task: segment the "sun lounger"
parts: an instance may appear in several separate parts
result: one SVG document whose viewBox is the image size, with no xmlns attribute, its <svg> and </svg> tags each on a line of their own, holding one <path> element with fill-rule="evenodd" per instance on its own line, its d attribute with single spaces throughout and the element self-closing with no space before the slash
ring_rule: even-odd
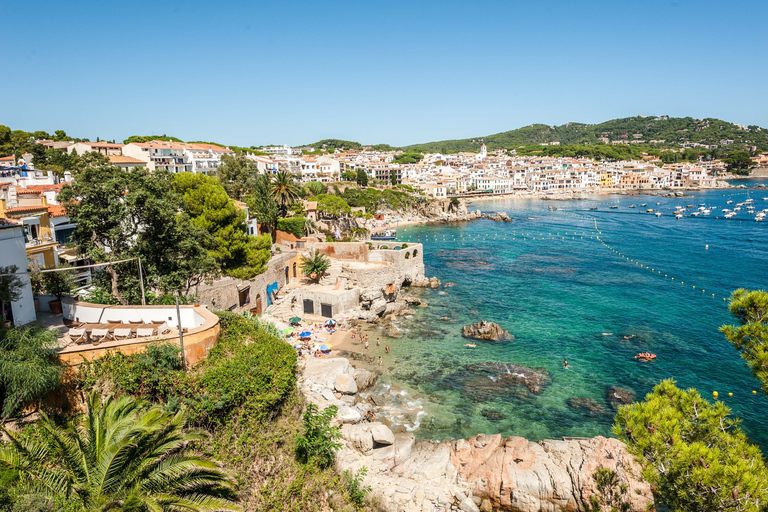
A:
<svg viewBox="0 0 768 512">
<path fill-rule="evenodd" d="M 70 328 L 68 332 L 68 336 L 72 342 L 77 344 L 86 343 L 87 339 L 86 330 L 84 329 Z"/>
<path fill-rule="evenodd" d="M 171 332 L 171 327 L 165 322 L 158 326 L 157 331 L 158 335 L 161 335 L 166 334 Z"/>
<path fill-rule="evenodd" d="M 121 324 L 122 322 L 122 320 L 118 318 L 117 319 L 111 318 L 113 319 L 107 319 L 105 323 L 110 324 Z"/>
<path fill-rule="evenodd" d="M 137 328 L 136 331 L 137 337 L 150 337 L 154 335 L 154 328 Z"/>
<path fill-rule="evenodd" d="M 110 340 L 110 334 L 108 329 L 93 329 L 91 332 L 91 343 L 96 344 Z"/>
<path fill-rule="evenodd" d="M 115 340 L 120 340 L 127 339 L 131 337 L 131 329 L 129 328 L 118 328 L 114 329 L 113 334 Z"/>
</svg>

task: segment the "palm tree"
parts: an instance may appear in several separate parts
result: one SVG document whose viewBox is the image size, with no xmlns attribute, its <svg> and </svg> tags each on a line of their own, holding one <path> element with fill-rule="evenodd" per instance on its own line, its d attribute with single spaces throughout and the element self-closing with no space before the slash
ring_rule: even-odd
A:
<svg viewBox="0 0 768 512">
<path fill-rule="evenodd" d="M 280 209 L 281 217 L 286 217 L 288 208 L 297 201 L 299 197 L 297 187 L 294 181 L 294 176 L 286 171 L 280 171 L 276 174 L 272 184 L 273 196 Z"/>
<path fill-rule="evenodd" d="M 331 265 L 330 259 L 322 253 L 316 250 L 310 252 L 309 257 L 301 256 L 299 264 L 303 274 L 313 280 L 319 281 Z"/>
<path fill-rule="evenodd" d="M 44 415 L 39 422 L 43 435 L 21 438 L 1 427 L 10 440 L 0 451 L 0 468 L 18 473 L 18 487 L 23 492 L 46 497 L 57 503 L 78 503 L 87 511 L 127 510 L 156 511 L 192 511 L 241 510 L 238 505 L 226 498 L 232 494 L 232 480 L 214 461 L 190 452 L 190 442 L 203 438 L 203 434 L 184 430 L 186 412 L 168 413 L 158 406 L 146 408 L 133 397 L 108 398 L 102 405 L 95 391 L 87 399 L 88 410 L 77 423 L 61 427 Z"/>
</svg>

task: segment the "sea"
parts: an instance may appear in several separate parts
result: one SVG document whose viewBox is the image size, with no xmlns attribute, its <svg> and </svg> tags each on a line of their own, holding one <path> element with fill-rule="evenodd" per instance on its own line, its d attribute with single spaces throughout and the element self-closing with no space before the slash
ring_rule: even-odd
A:
<svg viewBox="0 0 768 512">
<path fill-rule="evenodd" d="M 383 382 L 400 387 L 408 400 L 424 410 L 409 427 L 418 438 L 441 439 L 466 437 L 481 433 L 522 436 L 532 440 L 603 435 L 610 436 L 615 412 L 611 387 L 616 386 L 640 400 L 664 379 L 674 379 L 679 387 L 696 389 L 711 401 L 716 390 L 752 441 L 768 451 L 768 400 L 734 347 L 718 331 L 722 325 L 736 323 L 727 308 L 729 295 L 737 288 L 768 289 L 768 222 L 757 222 L 743 211 L 735 219 L 724 219 L 721 210 L 753 197 L 758 211 L 768 207 L 768 190 L 730 189 L 690 192 L 690 197 L 672 198 L 650 195 L 604 195 L 564 201 L 518 198 L 470 203 L 470 210 L 507 213 L 514 221 L 507 223 L 483 219 L 459 224 L 400 227 L 396 244 L 423 242 L 426 273 L 451 286 L 415 291 L 428 305 L 398 323 L 404 335 L 396 339 L 377 333 L 392 350 L 385 358 Z M 482 320 L 496 322 L 515 337 L 509 341 L 479 341 L 474 349 L 461 334 L 462 326 Z M 518 373 L 518 365 L 532 369 L 545 377 L 540 391 L 510 381 L 498 372 Z M 689 216 L 700 205 L 716 207 L 709 216 Z M 643 351 L 658 355 L 654 361 L 644 363 L 633 357 Z M 686 217 L 677 220 L 672 213 L 677 205 L 686 207 Z M 739 181 L 734 184 L 754 186 L 768 180 Z M 659 218 L 646 209 L 663 212 Z"/>
</svg>

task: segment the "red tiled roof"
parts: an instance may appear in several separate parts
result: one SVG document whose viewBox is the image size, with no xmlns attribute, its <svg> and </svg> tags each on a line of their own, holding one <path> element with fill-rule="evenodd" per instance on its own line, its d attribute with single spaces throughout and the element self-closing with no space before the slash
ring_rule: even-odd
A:
<svg viewBox="0 0 768 512">
<path fill-rule="evenodd" d="M 116 164 L 140 164 L 144 165 L 147 163 L 142 160 L 137 159 L 133 157 L 120 155 L 112 155 L 108 157 L 111 163 Z"/>
<path fill-rule="evenodd" d="M 58 184 L 31 185 L 24 188 L 17 189 L 17 194 L 27 193 L 40 192 L 51 191 L 55 191 L 59 192 L 64 184 L 63 182 Z"/>
<path fill-rule="evenodd" d="M 64 206 L 60 204 L 49 204 L 48 207 L 49 217 L 62 217 L 67 215 L 66 211 Z"/>
<path fill-rule="evenodd" d="M 22 224 L 20 220 L 16 219 L 12 219 L 0 218 L 0 227 L 5 226 L 15 226 L 20 225 Z"/>
<path fill-rule="evenodd" d="M 32 212 L 42 210 L 47 210 L 47 207 L 42 205 L 35 206 L 26 206 L 7 209 L 5 211 L 6 214 L 14 214 L 19 213 Z"/>
</svg>

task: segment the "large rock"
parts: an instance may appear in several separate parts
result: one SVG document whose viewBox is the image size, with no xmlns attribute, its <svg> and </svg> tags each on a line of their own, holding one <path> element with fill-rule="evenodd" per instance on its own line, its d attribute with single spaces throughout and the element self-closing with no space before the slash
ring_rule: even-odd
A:
<svg viewBox="0 0 768 512">
<path fill-rule="evenodd" d="M 354 376 L 348 373 L 346 373 L 337 376 L 334 384 L 334 388 L 340 393 L 349 395 L 353 395 L 358 392 L 358 388 L 355 381 Z"/>
<path fill-rule="evenodd" d="M 474 495 L 490 500 L 492 505 L 503 510 L 528 511 L 548 510 L 552 511 L 584 510 L 589 503 L 589 498 L 598 491 L 593 475 L 598 468 L 605 468 L 616 472 L 622 484 L 628 486 L 625 495 L 633 511 L 645 510 L 653 501 L 650 486 L 641 479 L 641 467 L 627 451 L 625 445 L 616 439 L 597 437 L 586 440 L 563 441 L 551 440 L 534 443 L 519 437 L 503 438 L 499 435 L 489 436 L 480 435 L 470 439 L 453 442 L 451 459 L 458 472 L 472 488 Z"/>
<path fill-rule="evenodd" d="M 354 379 L 357 386 L 358 391 L 363 391 L 368 389 L 374 386 L 377 380 L 378 376 L 376 373 L 360 368 L 355 370 Z"/>
<path fill-rule="evenodd" d="M 416 278 L 411 282 L 411 286 L 417 287 L 438 288 L 440 287 L 440 281 L 437 277 L 428 278 L 422 275 Z"/>
<path fill-rule="evenodd" d="M 355 424 L 359 423 L 362 419 L 362 415 L 356 408 L 348 406 L 342 406 L 338 409 L 337 416 L 342 423 L 349 424 Z"/>
<path fill-rule="evenodd" d="M 385 312 L 387 308 L 387 301 L 383 298 L 377 298 L 371 303 L 370 308 L 370 312 L 378 316 L 379 316 Z"/>
<path fill-rule="evenodd" d="M 498 341 L 515 339 L 511 334 L 496 323 L 484 321 L 480 321 L 463 327 L 462 331 L 462 335 L 467 338 L 482 340 Z"/>
<path fill-rule="evenodd" d="M 371 431 L 372 437 L 375 443 L 381 444 L 388 445 L 394 444 L 395 440 L 394 434 L 392 432 L 387 426 L 381 423 L 376 422 L 371 424 Z"/>
</svg>

